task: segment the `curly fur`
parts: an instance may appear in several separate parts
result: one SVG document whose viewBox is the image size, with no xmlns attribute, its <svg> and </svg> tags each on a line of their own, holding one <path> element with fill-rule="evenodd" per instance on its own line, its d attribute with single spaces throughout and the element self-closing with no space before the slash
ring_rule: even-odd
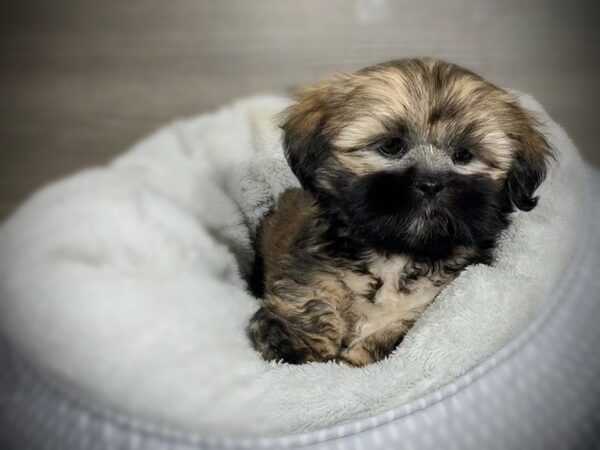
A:
<svg viewBox="0 0 600 450">
<path fill-rule="evenodd" d="M 264 304 L 251 321 L 247 331 L 255 348 L 267 359 L 297 362 L 339 360 L 358 366 L 382 359 L 392 351 L 436 295 L 468 264 L 492 262 L 494 246 L 516 207 L 527 212 L 536 205 L 535 191 L 544 178 L 551 151 L 532 113 L 520 107 L 512 95 L 464 69 L 437 59 L 417 59 L 388 62 L 350 74 L 339 74 L 299 90 L 296 103 L 286 110 L 283 122 L 284 146 L 289 164 L 304 188 L 288 192 L 265 222 L 257 245 L 262 261 Z"/>
</svg>

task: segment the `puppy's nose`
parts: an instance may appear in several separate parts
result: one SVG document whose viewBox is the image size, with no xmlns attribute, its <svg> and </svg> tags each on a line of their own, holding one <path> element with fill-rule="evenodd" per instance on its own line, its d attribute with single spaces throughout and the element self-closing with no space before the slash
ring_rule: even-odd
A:
<svg viewBox="0 0 600 450">
<path fill-rule="evenodd" d="M 436 179 L 432 178 L 422 178 L 417 180 L 415 186 L 418 191 L 423 194 L 429 197 L 433 197 L 437 195 L 444 188 L 444 184 L 440 181 Z"/>
</svg>

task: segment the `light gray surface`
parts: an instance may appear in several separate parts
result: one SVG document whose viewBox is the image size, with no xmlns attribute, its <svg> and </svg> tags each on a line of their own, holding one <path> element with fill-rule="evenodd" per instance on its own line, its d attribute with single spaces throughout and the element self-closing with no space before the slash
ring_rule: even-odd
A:
<svg viewBox="0 0 600 450">
<path fill-rule="evenodd" d="M 582 224 L 581 241 L 568 269 L 556 287 L 554 300 L 546 311 L 518 338 L 485 362 L 454 382 L 421 399 L 374 417 L 320 431 L 292 436 L 257 439 L 191 435 L 147 423 L 108 411 L 79 398 L 23 361 L 0 340 L 0 447 L 7 450 L 29 449 L 70 450 L 90 449 L 140 450 L 188 450 L 206 448 L 316 448 L 324 449 L 357 448 L 390 448 L 423 449 L 446 448 L 469 449 L 579 449 L 596 448 L 600 443 L 600 386 L 597 382 L 600 376 L 600 329 L 597 325 L 600 309 L 598 266 L 600 262 L 599 207 L 600 173 L 590 171 L 591 192 L 586 217 Z"/>
<path fill-rule="evenodd" d="M 599 95 L 600 65 L 595 2 L 543 0 L 469 0 L 400 2 L 389 0 L 308 0 L 205 1 L 185 0 L 75 1 L 6 0 L 1 3 L 0 22 L 0 218 L 40 184 L 81 167 L 104 162 L 159 125 L 175 117 L 192 115 L 250 94 L 279 91 L 337 69 L 353 69 L 395 57 L 430 55 L 445 58 L 469 67 L 501 85 L 529 92 L 544 104 L 550 115 L 565 127 L 585 156 L 598 164 L 600 160 L 595 131 L 600 110 Z"/>
</svg>

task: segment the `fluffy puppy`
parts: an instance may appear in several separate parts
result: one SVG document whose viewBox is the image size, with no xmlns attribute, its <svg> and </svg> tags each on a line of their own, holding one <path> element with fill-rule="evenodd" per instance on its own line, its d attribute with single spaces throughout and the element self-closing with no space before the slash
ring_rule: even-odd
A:
<svg viewBox="0 0 600 450">
<path fill-rule="evenodd" d="M 247 331 L 252 343 L 265 359 L 297 363 L 338 360 L 358 367 L 382 359 L 392 352 L 434 297 L 470 263 L 492 263 L 492 250 L 515 208 L 529 212 L 536 204 L 535 191 L 544 178 L 551 151 L 532 114 L 520 107 L 512 95 L 461 67 L 435 59 L 414 59 L 389 62 L 355 72 L 339 74 L 301 89 L 283 118 L 284 148 L 289 164 L 304 188 L 286 191 L 271 214 L 264 221 L 257 244 L 264 303 L 251 320 Z"/>
</svg>

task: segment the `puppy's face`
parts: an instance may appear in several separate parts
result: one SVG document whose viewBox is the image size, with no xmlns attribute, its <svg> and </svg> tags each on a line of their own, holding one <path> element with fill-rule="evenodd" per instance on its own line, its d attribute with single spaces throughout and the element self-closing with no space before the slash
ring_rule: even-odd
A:
<svg viewBox="0 0 600 450">
<path fill-rule="evenodd" d="M 482 245 L 495 238 L 513 207 L 529 210 L 535 206 L 534 192 L 544 177 L 550 151 L 544 138 L 536 129 L 537 123 L 530 113 L 522 109 L 511 95 L 469 72 L 454 65 L 432 59 L 394 61 L 350 74 L 338 74 L 320 83 L 308 86 L 298 93 L 297 103 L 286 110 L 284 122 L 284 145 L 290 165 L 304 187 L 312 192 L 326 206 L 337 210 L 346 221 L 352 233 L 374 247 L 386 250 L 406 250 L 425 254 L 441 252 L 453 245 Z"/>
</svg>

